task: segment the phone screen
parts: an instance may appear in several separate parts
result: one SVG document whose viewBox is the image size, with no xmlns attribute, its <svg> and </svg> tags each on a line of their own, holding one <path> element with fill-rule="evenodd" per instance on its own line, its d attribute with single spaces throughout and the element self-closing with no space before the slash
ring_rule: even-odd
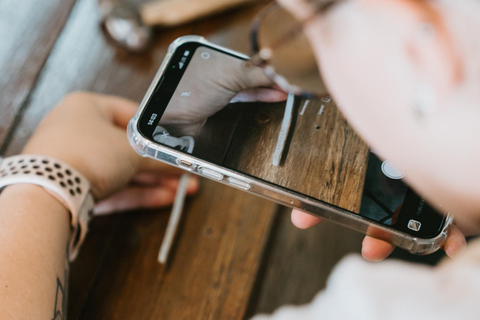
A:
<svg viewBox="0 0 480 320">
<path fill-rule="evenodd" d="M 260 75 L 243 59 L 215 48 L 196 43 L 185 43 L 177 49 L 140 117 L 139 129 L 142 134 L 152 141 L 221 166 L 265 181 L 294 192 L 341 208 L 382 224 L 418 237 L 431 238 L 438 234 L 443 225 L 444 217 L 436 212 L 402 182 L 402 175 L 387 161 L 380 160 L 353 131 L 337 108 L 333 100 L 327 97 L 316 100 L 296 99 L 291 109 L 286 108 L 286 102 L 272 103 L 239 103 L 237 93 L 245 74 L 250 77 Z M 282 129 L 286 122 L 290 123 L 288 130 Z"/>
</svg>

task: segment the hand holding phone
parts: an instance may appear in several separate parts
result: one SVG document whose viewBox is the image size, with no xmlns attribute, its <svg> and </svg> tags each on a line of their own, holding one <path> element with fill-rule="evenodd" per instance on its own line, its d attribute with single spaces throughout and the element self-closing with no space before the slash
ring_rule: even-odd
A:
<svg viewBox="0 0 480 320">
<path fill-rule="evenodd" d="M 182 37 L 173 43 L 166 58 L 129 127 L 130 142 L 136 151 L 143 155 L 178 166 L 184 169 L 289 206 L 330 220 L 416 253 L 430 253 L 438 249 L 445 240 L 451 219 L 437 213 L 400 181 L 379 173 L 380 167 L 375 157 L 355 134 L 340 114 L 332 100 L 312 101 L 307 109 L 307 101 L 293 108 L 293 131 L 288 136 L 288 153 L 279 166 L 272 165 L 272 156 L 279 133 L 285 108 L 284 104 L 250 105 L 229 104 L 239 91 L 246 89 L 244 79 L 259 78 L 259 83 L 272 84 L 261 73 L 260 69 L 248 69 L 248 57 L 224 48 L 210 44 L 201 37 Z"/>
</svg>

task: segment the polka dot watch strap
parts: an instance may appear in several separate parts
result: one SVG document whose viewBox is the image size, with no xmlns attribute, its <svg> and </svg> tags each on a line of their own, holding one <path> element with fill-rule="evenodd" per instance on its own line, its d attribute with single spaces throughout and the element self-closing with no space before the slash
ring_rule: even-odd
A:
<svg viewBox="0 0 480 320">
<path fill-rule="evenodd" d="M 77 171 L 68 165 L 57 160 L 48 157 L 35 155 L 19 155 L 3 159 L 0 165 L 0 190 L 9 185 L 16 184 L 33 184 L 41 186 L 65 206 L 71 212 L 71 237 L 69 247 L 69 260 L 74 260 L 85 237 L 88 229 L 88 223 L 93 213 L 94 202 L 90 192 L 90 185 L 87 179 Z"/>
</svg>

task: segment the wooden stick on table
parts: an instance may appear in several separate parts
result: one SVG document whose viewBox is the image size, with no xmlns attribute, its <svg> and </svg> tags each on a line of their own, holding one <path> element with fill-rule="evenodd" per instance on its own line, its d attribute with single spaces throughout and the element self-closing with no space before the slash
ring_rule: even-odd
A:
<svg viewBox="0 0 480 320">
<path fill-rule="evenodd" d="M 168 264 L 168 260 L 170 256 L 171 249 L 174 243 L 177 234 L 183 211 L 184 204 L 187 192 L 188 185 L 191 175 L 188 173 L 186 173 L 181 176 L 177 190 L 172 209 L 170 217 L 166 230 L 164 238 L 161 245 L 159 253 L 158 258 L 159 263 L 165 266 L 169 265 Z"/>
</svg>

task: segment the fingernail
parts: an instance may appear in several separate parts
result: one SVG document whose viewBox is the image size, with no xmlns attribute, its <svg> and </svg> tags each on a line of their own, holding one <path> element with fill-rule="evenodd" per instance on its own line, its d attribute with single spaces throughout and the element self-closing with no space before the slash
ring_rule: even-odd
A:
<svg viewBox="0 0 480 320">
<path fill-rule="evenodd" d="M 286 100 L 288 95 L 285 92 L 281 91 L 272 91 L 270 94 L 270 99 L 273 100 L 277 100 L 281 101 Z"/>
</svg>

